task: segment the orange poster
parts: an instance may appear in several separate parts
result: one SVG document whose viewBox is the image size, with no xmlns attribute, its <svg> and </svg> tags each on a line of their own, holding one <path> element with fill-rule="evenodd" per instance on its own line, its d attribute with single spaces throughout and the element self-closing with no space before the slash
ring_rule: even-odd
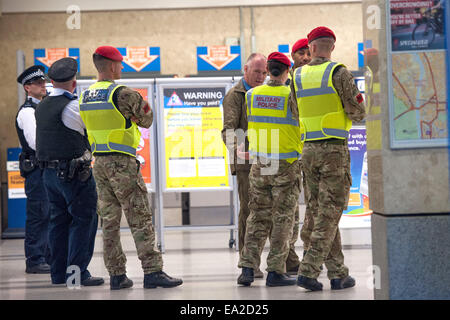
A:
<svg viewBox="0 0 450 320">
<path fill-rule="evenodd" d="M 23 177 L 21 176 L 19 171 L 8 171 L 8 199 L 24 198 L 26 197 L 25 192 L 25 181 Z"/>
<path fill-rule="evenodd" d="M 151 173 L 150 150 L 150 133 L 151 127 L 148 129 L 139 127 L 141 134 L 141 139 L 138 147 L 137 148 L 137 155 L 136 157 L 139 161 L 141 165 L 141 172 L 143 177 L 146 184 L 151 184 Z M 148 101 L 148 88 L 132 88 L 136 91 L 140 93 L 144 100 Z"/>
</svg>

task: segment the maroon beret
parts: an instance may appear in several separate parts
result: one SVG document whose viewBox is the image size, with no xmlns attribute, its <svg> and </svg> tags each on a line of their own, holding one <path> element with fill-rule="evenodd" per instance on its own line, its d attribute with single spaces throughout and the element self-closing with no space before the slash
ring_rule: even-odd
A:
<svg viewBox="0 0 450 320">
<path fill-rule="evenodd" d="M 293 46 L 291 52 L 291 54 L 293 54 L 297 51 L 303 48 L 308 48 L 308 39 L 306 38 L 305 38 L 298 40 Z"/>
<path fill-rule="evenodd" d="M 268 61 L 277 61 L 288 66 L 289 67 L 291 66 L 291 62 L 288 57 L 284 54 L 279 52 L 272 52 L 268 57 Z"/>
<path fill-rule="evenodd" d="M 110 59 L 114 61 L 122 61 L 123 59 L 123 57 L 117 48 L 110 46 L 101 46 L 96 49 L 95 53 L 104 57 Z"/>
<path fill-rule="evenodd" d="M 364 49 L 364 51 L 363 51 L 365 56 L 369 57 L 370 56 L 374 56 L 378 55 L 378 50 L 375 48 L 366 48 L 368 49 Z"/>
<path fill-rule="evenodd" d="M 334 39 L 336 42 L 336 37 L 333 31 L 327 27 L 321 26 L 312 30 L 307 36 L 308 41 L 310 44 L 313 40 L 324 37 L 330 37 Z"/>
</svg>

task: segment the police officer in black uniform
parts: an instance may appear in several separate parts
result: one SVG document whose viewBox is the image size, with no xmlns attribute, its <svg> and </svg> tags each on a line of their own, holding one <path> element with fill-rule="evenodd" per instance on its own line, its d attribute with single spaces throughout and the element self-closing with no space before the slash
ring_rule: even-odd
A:
<svg viewBox="0 0 450 320">
<path fill-rule="evenodd" d="M 47 195 L 42 180 L 42 175 L 43 171 L 37 166 L 36 155 L 36 131 L 35 110 L 37 105 L 46 95 L 44 67 L 35 65 L 28 68 L 17 78 L 18 83 L 22 84 L 27 95 L 25 103 L 20 107 L 16 117 L 15 124 L 20 143 L 22 147 L 22 151 L 19 157 L 19 166 L 21 176 L 25 178 L 25 192 L 27 197 L 26 206 L 25 237 L 24 243 L 26 260 L 26 273 L 37 274 L 41 274 L 50 273 L 48 241 L 48 225 L 49 219 Z"/>
<path fill-rule="evenodd" d="M 40 167 L 44 168 L 43 180 L 48 194 L 50 211 L 49 238 L 51 253 L 51 279 L 53 284 L 62 284 L 71 281 L 68 285 L 76 284 L 79 279 L 81 286 L 96 286 L 104 283 L 103 278 L 92 277 L 87 269 L 93 254 L 98 221 L 96 210 L 97 206 L 97 196 L 95 182 L 91 172 L 91 164 L 92 158 L 84 125 L 79 114 L 79 108 L 78 99 L 73 94 L 76 84 L 77 61 L 71 58 L 63 58 L 53 63 L 48 72 L 48 77 L 52 80 L 53 92 L 36 108 L 36 150 Z"/>
</svg>

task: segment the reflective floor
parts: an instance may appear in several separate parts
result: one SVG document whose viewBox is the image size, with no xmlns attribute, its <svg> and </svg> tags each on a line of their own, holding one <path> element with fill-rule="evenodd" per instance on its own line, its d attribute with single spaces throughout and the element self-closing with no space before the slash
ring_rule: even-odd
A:
<svg viewBox="0 0 450 320">
<path fill-rule="evenodd" d="M 35 299 L 102 300 L 115 299 L 196 300 L 279 300 L 351 300 L 356 299 L 373 300 L 373 291 L 370 287 L 372 256 L 371 249 L 366 247 L 349 249 L 344 250 L 345 262 L 356 281 L 356 287 L 339 291 L 331 291 L 325 270 L 318 279 L 324 284 L 323 292 L 308 292 L 297 286 L 271 288 L 265 286 L 265 280 L 256 279 L 251 287 L 239 287 L 236 282 L 241 269 L 237 269 L 238 257 L 237 250 L 227 248 L 230 236 L 229 231 L 166 231 L 165 238 L 164 269 L 169 275 L 183 278 L 184 284 L 180 287 L 168 289 L 143 289 L 143 274 L 129 229 L 122 229 L 122 244 L 127 257 L 127 274 L 134 282 L 133 288 L 116 291 L 109 291 L 109 277 L 103 263 L 102 250 L 102 236 L 100 230 L 97 236 L 94 256 L 90 263 L 89 270 L 93 276 L 101 276 L 105 278 L 105 285 L 97 287 L 83 287 L 79 289 L 69 289 L 64 286 L 52 286 L 49 275 L 30 275 L 25 273 L 25 263 L 23 249 L 23 239 L 0 240 L 0 299 Z M 261 269 L 265 269 L 268 246 L 266 246 L 263 255 Z M 303 250 L 299 242 L 297 252 L 300 256 Z"/>
</svg>

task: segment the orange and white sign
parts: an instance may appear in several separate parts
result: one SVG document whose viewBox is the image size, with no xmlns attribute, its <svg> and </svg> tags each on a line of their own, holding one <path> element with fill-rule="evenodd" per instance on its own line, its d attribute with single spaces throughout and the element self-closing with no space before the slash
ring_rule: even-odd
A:
<svg viewBox="0 0 450 320">
<path fill-rule="evenodd" d="M 207 50 L 207 54 L 199 54 L 198 57 L 199 57 L 211 65 L 217 70 L 221 70 L 232 61 L 240 55 L 236 53 L 231 53 L 230 46 L 209 46 Z"/>
<path fill-rule="evenodd" d="M 45 50 L 45 54 L 43 57 L 37 56 L 35 51 L 35 59 L 43 64 L 47 67 L 49 67 L 56 61 L 63 58 L 68 57 L 78 60 L 79 56 L 71 56 L 69 51 L 71 50 L 68 48 L 46 48 Z"/>
<path fill-rule="evenodd" d="M 25 191 L 25 179 L 21 176 L 19 171 L 8 171 L 8 197 L 9 199 L 13 199 L 26 198 Z"/>
<path fill-rule="evenodd" d="M 139 72 L 154 61 L 160 56 L 158 55 L 150 55 L 150 47 L 126 47 L 126 54 L 123 58 L 123 62 L 127 64 L 132 68 L 138 72 Z"/>
</svg>

